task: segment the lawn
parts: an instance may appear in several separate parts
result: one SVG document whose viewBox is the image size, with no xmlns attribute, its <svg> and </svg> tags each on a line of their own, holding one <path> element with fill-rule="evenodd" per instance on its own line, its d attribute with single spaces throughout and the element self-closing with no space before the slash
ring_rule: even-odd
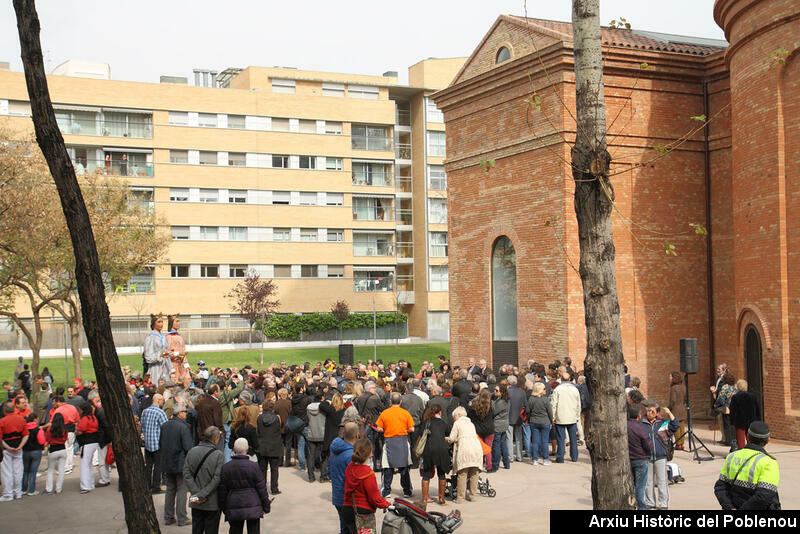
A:
<svg viewBox="0 0 800 534">
<path fill-rule="evenodd" d="M 435 344 L 402 344 L 396 347 L 392 345 L 377 345 L 377 356 L 386 363 L 403 359 L 411 362 L 415 371 L 425 361 L 436 360 L 438 355 L 443 354 L 449 359 L 449 342 Z M 338 361 L 338 348 L 335 346 L 319 348 L 302 348 L 268 349 L 264 350 L 264 367 L 285 360 L 289 365 L 307 362 L 315 363 L 330 358 Z M 248 364 L 255 368 L 260 368 L 260 349 L 252 350 L 216 352 L 194 352 L 187 355 L 194 368 L 197 361 L 203 359 L 209 367 L 236 367 L 241 368 Z M 64 384 L 65 372 L 64 358 L 43 358 L 40 362 L 40 371 L 46 365 L 54 377 L 57 385 Z M 0 360 L 0 382 L 13 379 L 13 372 L 18 360 Z M 354 360 L 365 362 L 373 357 L 373 346 L 354 346 Z M 142 355 L 121 355 L 120 360 L 122 365 L 128 365 L 133 369 L 142 370 Z M 94 379 L 95 374 L 89 357 L 83 357 L 82 365 L 83 379 Z M 74 379 L 71 358 L 70 361 L 70 380 Z M 32 361 L 28 358 L 23 361 L 29 365 Z"/>
</svg>

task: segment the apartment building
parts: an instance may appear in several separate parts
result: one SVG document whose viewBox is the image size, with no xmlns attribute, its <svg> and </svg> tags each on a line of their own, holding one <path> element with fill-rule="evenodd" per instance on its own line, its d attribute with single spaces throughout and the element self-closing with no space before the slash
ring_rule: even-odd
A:
<svg viewBox="0 0 800 534">
<path fill-rule="evenodd" d="M 446 340 L 449 334 L 447 243 L 447 179 L 444 171 L 445 137 L 443 116 L 428 95 L 448 85 L 466 58 L 428 59 L 409 68 L 409 85 L 400 85 L 394 71 L 378 76 L 316 72 L 285 68 L 230 68 L 222 72 L 196 71 L 194 87 L 179 78 L 163 77 L 160 84 L 110 80 L 107 67 L 87 64 L 59 66 L 48 79 L 56 114 L 77 173 L 99 171 L 129 180 L 134 201 L 145 204 L 166 220 L 171 241 L 166 260 L 134 276 L 125 286 L 109 288 L 109 304 L 113 318 L 131 318 L 152 312 L 181 313 L 193 329 L 214 328 L 237 322 L 226 293 L 251 269 L 277 282 L 282 313 L 328 311 L 332 303 L 343 298 L 354 311 L 394 311 L 397 306 L 409 315 L 409 335 Z M 20 131 L 31 131 L 30 110 L 23 73 L 0 71 L 0 123 Z"/>
</svg>

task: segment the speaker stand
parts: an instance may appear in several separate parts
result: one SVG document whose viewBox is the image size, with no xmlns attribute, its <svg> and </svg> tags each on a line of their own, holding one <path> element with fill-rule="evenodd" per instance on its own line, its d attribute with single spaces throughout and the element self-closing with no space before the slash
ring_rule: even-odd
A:
<svg viewBox="0 0 800 534">
<path fill-rule="evenodd" d="M 689 447 L 688 451 L 693 453 L 693 461 L 701 462 L 714 460 L 714 455 L 703 442 L 700 438 L 696 436 L 693 430 L 693 422 L 691 412 L 691 404 L 689 396 L 689 374 L 684 372 L 685 378 L 685 405 L 687 412 L 687 428 L 685 432 L 675 438 L 676 442 L 685 436 L 689 437 L 688 438 Z M 708 457 L 699 455 L 699 448 L 703 449 L 708 453 Z"/>
</svg>

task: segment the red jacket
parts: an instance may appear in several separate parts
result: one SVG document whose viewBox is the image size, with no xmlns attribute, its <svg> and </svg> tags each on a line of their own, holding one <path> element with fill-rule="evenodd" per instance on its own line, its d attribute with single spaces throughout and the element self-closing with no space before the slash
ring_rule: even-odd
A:
<svg viewBox="0 0 800 534">
<path fill-rule="evenodd" d="M 366 465 L 351 462 L 347 467 L 345 473 L 345 482 L 343 506 L 352 506 L 354 500 L 357 508 L 365 510 L 375 511 L 378 507 L 382 508 L 386 508 L 391 505 L 379 492 L 375 475 L 372 469 Z"/>
</svg>

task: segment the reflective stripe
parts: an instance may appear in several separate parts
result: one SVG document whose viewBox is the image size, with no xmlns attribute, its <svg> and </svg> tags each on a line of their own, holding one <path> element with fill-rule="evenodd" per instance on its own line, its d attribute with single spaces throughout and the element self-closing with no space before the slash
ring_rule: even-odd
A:
<svg viewBox="0 0 800 534">
<path fill-rule="evenodd" d="M 732 453 L 731 455 L 730 453 L 726 459 L 726 462 L 724 466 L 724 472 L 728 478 L 731 476 L 730 469 L 730 467 L 733 459 L 736 455 L 736 453 Z"/>
<path fill-rule="evenodd" d="M 758 454 L 752 462 L 749 473 L 748 480 L 749 483 L 754 483 L 756 466 L 760 460 L 767 456 L 764 454 Z"/>
</svg>

